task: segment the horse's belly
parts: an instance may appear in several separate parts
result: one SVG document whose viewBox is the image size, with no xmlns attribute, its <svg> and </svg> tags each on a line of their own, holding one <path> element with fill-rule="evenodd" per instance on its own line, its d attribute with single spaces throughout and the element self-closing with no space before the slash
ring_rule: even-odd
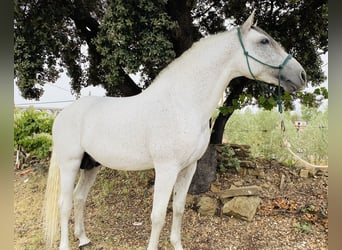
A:
<svg viewBox="0 0 342 250">
<path fill-rule="evenodd" d="M 114 137 L 109 136 L 108 138 L 97 139 L 95 143 L 91 143 L 92 140 L 83 140 L 83 146 L 84 150 L 90 155 L 98 162 L 102 165 L 113 169 L 122 170 L 143 170 L 153 168 L 153 163 L 149 153 L 143 142 L 139 142 L 136 140 L 130 140 L 130 136 L 124 139 L 120 136 Z"/>
<path fill-rule="evenodd" d="M 128 157 L 124 158 L 123 155 L 117 156 L 119 155 L 114 155 L 115 157 L 102 160 L 101 164 L 109 168 L 118 170 L 135 171 L 144 170 L 153 168 L 153 162 L 146 158 L 136 158 Z"/>
</svg>

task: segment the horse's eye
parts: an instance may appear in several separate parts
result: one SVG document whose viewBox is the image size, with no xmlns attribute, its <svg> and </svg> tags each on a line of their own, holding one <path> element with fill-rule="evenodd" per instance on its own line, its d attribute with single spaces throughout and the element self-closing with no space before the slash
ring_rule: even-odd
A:
<svg viewBox="0 0 342 250">
<path fill-rule="evenodd" d="M 264 45 L 269 44 L 269 39 L 265 38 L 264 38 L 259 42 Z"/>
</svg>

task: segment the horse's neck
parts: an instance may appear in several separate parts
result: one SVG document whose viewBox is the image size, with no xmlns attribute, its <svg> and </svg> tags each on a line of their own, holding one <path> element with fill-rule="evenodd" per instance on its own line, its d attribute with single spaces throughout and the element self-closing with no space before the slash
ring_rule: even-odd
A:
<svg viewBox="0 0 342 250">
<path fill-rule="evenodd" d="M 231 59 L 236 49 L 235 42 L 238 40 L 233 38 L 236 32 L 225 32 L 206 39 L 201 41 L 188 51 L 184 53 L 181 57 L 177 59 L 162 72 L 151 86 L 151 91 L 158 91 L 158 95 L 163 96 L 168 99 L 167 103 L 171 103 L 170 97 L 173 103 L 177 103 L 182 107 L 183 111 L 189 112 L 193 112 L 201 116 L 202 121 L 208 121 L 212 115 L 227 85 L 232 78 L 238 76 L 233 66 L 234 65 Z"/>
</svg>

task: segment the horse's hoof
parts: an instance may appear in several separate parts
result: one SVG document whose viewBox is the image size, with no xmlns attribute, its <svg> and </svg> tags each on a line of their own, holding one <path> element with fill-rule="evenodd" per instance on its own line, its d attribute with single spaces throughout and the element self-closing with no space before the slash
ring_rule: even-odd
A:
<svg viewBox="0 0 342 250">
<path fill-rule="evenodd" d="M 79 249 L 82 250 L 87 249 L 87 248 L 92 246 L 92 242 L 89 242 L 89 243 L 79 246 Z"/>
</svg>

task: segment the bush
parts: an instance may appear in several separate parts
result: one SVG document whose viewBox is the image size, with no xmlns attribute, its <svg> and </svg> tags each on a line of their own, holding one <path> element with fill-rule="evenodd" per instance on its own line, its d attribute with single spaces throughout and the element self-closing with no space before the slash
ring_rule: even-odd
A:
<svg viewBox="0 0 342 250">
<path fill-rule="evenodd" d="M 51 151 L 52 143 L 52 138 L 51 136 L 53 120 L 54 120 L 53 116 L 46 112 L 41 111 L 37 111 L 33 108 L 30 108 L 24 111 L 15 110 L 14 119 L 14 143 L 15 149 L 31 154 L 39 158 L 44 158 L 48 157 Z"/>
<path fill-rule="evenodd" d="M 224 146 L 220 147 L 219 154 L 218 167 L 221 172 L 223 172 L 227 169 L 232 168 L 236 169 L 238 171 L 240 168 L 240 162 L 235 153 L 233 149 L 230 145 L 222 145 Z"/>
</svg>

